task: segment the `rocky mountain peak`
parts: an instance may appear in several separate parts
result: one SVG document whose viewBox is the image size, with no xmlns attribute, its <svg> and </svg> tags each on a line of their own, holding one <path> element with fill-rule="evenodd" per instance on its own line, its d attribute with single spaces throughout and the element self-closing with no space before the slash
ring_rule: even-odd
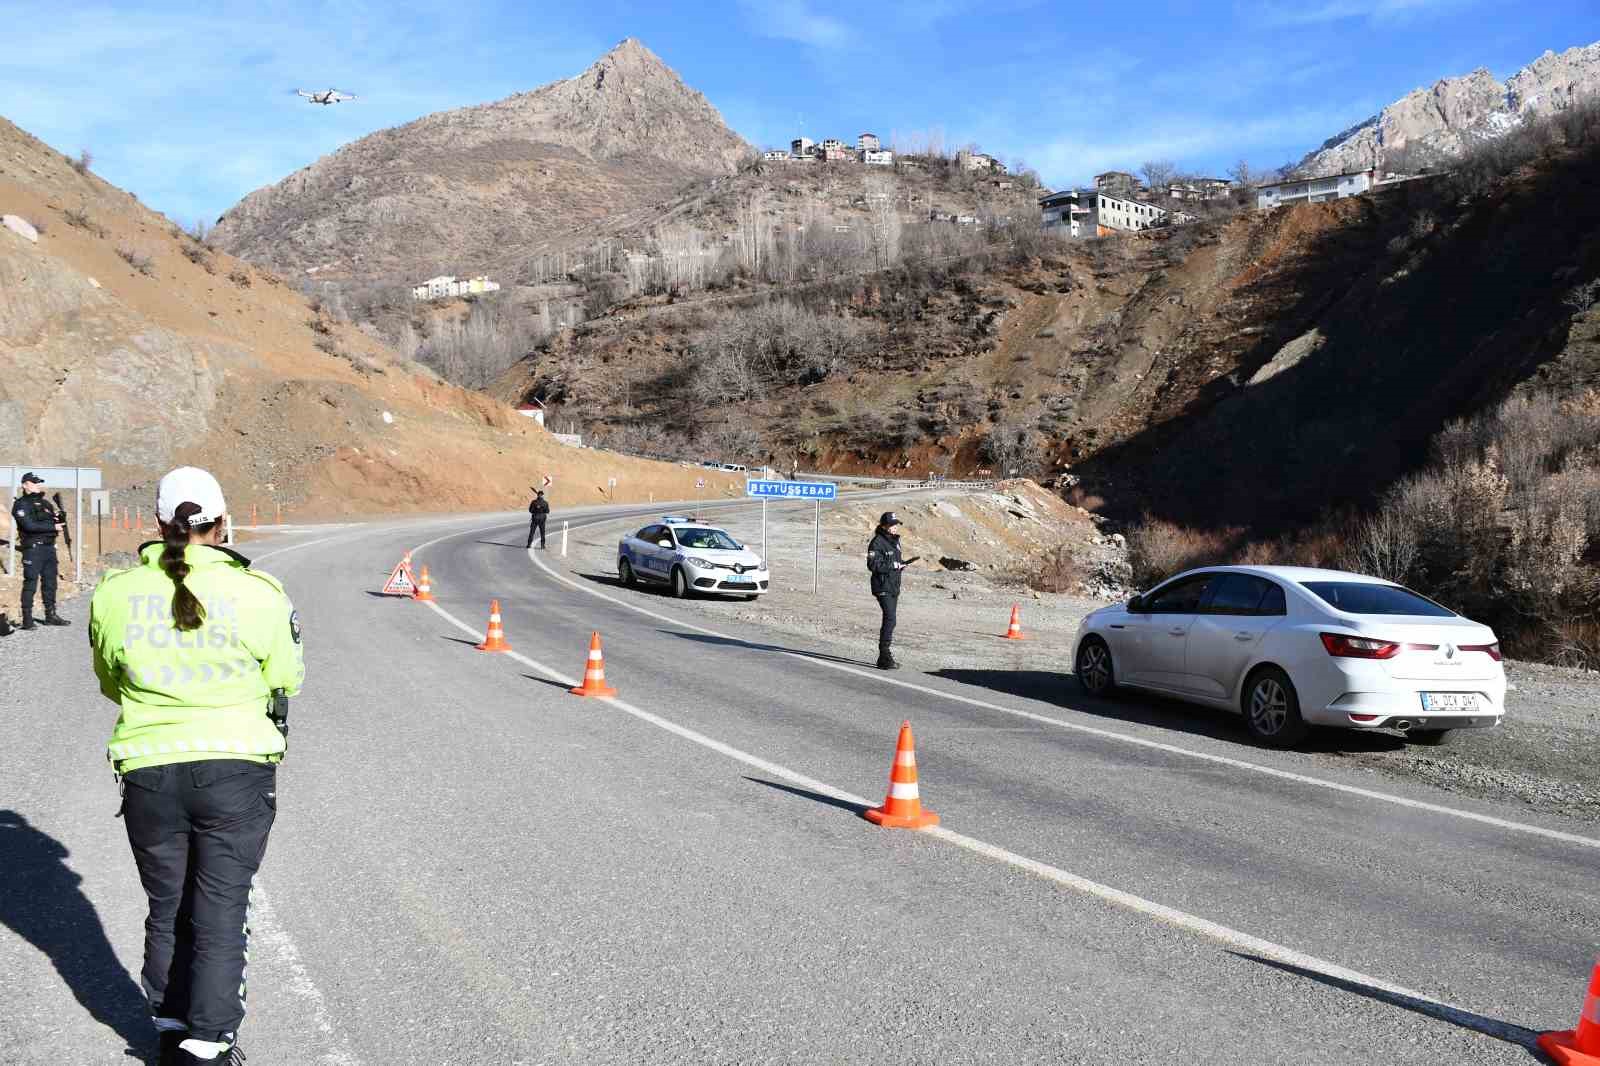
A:
<svg viewBox="0 0 1600 1066">
<path fill-rule="evenodd" d="M 1412 161 L 1443 159 L 1462 153 L 1478 141 L 1504 133 L 1526 119 L 1560 112 L 1579 98 L 1600 91 L 1600 47 L 1599 43 L 1555 53 L 1549 50 L 1501 84 L 1488 69 L 1480 68 L 1461 76 L 1442 79 L 1429 88 L 1419 88 L 1384 108 L 1381 113 L 1336 136 L 1305 157 L 1298 168 L 1301 173 L 1314 176 L 1388 166 L 1404 151 Z"/>
<path fill-rule="evenodd" d="M 401 126 L 367 135 L 243 200 L 220 219 L 215 238 L 235 253 L 287 271 L 316 270 L 318 278 L 413 283 L 437 274 L 470 275 L 490 271 L 513 283 L 531 251 L 599 219 L 647 206 L 700 179 L 733 173 L 754 150 L 725 124 L 717 109 L 639 40 L 628 37 L 581 73 L 498 101 L 431 114 Z"/>
</svg>

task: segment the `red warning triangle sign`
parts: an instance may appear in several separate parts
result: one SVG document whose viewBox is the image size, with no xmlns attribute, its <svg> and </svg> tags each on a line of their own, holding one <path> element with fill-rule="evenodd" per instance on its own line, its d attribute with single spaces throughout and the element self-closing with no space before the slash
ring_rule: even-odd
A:
<svg viewBox="0 0 1600 1066">
<path fill-rule="evenodd" d="M 393 570 L 382 589 L 382 593 L 409 596 L 414 595 L 416 590 L 416 582 L 409 565 L 408 560 L 402 560 Z"/>
</svg>

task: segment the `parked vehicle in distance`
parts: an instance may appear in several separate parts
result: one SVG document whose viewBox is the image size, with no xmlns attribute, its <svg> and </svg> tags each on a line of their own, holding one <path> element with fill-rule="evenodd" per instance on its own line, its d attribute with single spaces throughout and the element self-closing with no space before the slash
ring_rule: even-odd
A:
<svg viewBox="0 0 1600 1066">
<path fill-rule="evenodd" d="M 1290 746 L 1302 739 L 1311 724 L 1359 729 L 1396 728 L 1414 742 L 1437 745 L 1457 729 L 1497 727 L 1503 717 L 1506 679 L 1495 632 L 1395 583 L 1359 574 L 1313 568 L 1226 566 L 1185 571 L 1125 604 L 1096 609 L 1081 622 L 1075 646 L 1076 675 L 1085 692 L 1099 696 L 1123 685 L 1240 713 L 1249 732 L 1264 745 Z"/>
<path fill-rule="evenodd" d="M 725 463 L 721 465 L 721 470 L 733 472 L 746 472 L 747 468 L 745 465 L 729 463 Z"/>
<path fill-rule="evenodd" d="M 624 585 L 631 588 L 642 582 L 667 583 L 676 598 L 685 598 L 697 592 L 721 595 L 740 595 L 752 601 L 769 588 L 770 576 L 765 562 L 723 530 L 687 516 L 669 515 L 620 540 L 618 550 L 618 575 Z"/>
</svg>

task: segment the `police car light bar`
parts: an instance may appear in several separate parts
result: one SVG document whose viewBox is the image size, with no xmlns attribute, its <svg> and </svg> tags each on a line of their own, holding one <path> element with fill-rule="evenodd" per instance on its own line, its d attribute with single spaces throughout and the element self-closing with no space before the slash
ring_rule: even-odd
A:
<svg viewBox="0 0 1600 1066">
<path fill-rule="evenodd" d="M 679 524 L 698 521 L 698 519 L 692 516 L 674 515 L 666 515 L 662 517 L 663 524 Z"/>
</svg>

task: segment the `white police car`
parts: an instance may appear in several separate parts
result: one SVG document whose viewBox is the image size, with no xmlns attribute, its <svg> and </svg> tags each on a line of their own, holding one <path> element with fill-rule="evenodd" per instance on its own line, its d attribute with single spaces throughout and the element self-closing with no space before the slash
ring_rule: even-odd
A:
<svg viewBox="0 0 1600 1066">
<path fill-rule="evenodd" d="M 668 583 L 674 596 L 683 599 L 696 592 L 724 595 L 742 595 L 750 601 L 769 588 L 769 575 L 765 562 L 722 529 L 701 523 L 692 517 L 669 515 L 620 540 L 618 551 L 618 574 L 624 586 L 633 587 L 642 582 Z"/>
</svg>

